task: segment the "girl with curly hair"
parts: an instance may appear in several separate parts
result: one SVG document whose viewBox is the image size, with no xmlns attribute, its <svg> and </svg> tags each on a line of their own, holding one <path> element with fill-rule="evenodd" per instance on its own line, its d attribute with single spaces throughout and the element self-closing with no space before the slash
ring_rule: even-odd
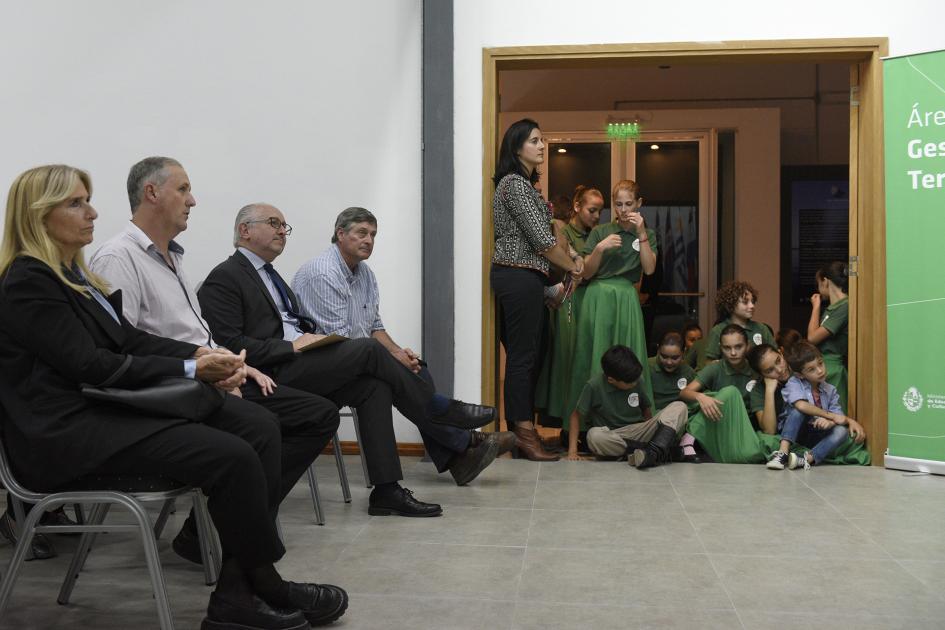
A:
<svg viewBox="0 0 945 630">
<path fill-rule="evenodd" d="M 749 347 L 766 343 L 772 345 L 776 343 L 770 328 L 764 324 L 753 320 L 755 306 L 758 300 L 758 292 L 750 283 L 742 281 L 729 281 L 721 286 L 716 297 L 716 305 L 718 312 L 719 321 L 710 331 L 705 346 L 705 358 L 710 361 L 721 359 L 720 340 L 722 330 L 731 324 L 737 324 L 745 330 L 748 338 Z"/>
</svg>

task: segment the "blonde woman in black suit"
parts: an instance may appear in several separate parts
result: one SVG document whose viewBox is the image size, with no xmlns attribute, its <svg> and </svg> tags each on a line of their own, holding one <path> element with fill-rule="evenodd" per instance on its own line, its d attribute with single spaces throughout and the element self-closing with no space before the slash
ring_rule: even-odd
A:
<svg viewBox="0 0 945 630">
<path fill-rule="evenodd" d="M 279 424 L 270 412 L 229 394 L 220 409 L 202 422 L 139 414 L 119 406 L 84 398 L 79 387 L 84 383 L 134 389 L 163 376 L 189 376 L 230 390 L 245 380 L 243 355 L 215 351 L 141 332 L 123 319 L 120 292 L 112 293 L 86 266 L 81 250 L 92 241 L 97 213 L 90 204 L 91 179 L 86 172 L 64 165 L 49 165 L 28 170 L 14 181 L 8 197 L 0 261 L 0 399 L 3 407 L 5 443 L 16 475 L 30 489 L 50 492 L 85 475 L 160 475 L 201 488 L 209 496 L 209 509 L 222 541 L 224 564 L 202 627 L 207 630 L 245 628 L 299 630 L 326 616 L 340 616 L 347 604 L 347 596 L 339 587 L 284 582 L 273 565 L 285 552 L 275 528 L 281 461 Z"/>
</svg>

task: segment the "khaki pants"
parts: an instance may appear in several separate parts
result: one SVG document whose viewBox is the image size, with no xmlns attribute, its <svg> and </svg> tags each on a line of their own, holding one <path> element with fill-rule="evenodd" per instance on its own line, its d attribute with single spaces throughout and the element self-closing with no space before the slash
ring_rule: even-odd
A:
<svg viewBox="0 0 945 630">
<path fill-rule="evenodd" d="M 682 432 L 687 422 L 688 416 L 688 409 L 684 403 L 677 401 L 672 403 L 650 419 L 645 421 L 627 425 L 614 429 L 610 429 L 606 427 L 591 427 L 587 432 L 587 441 L 590 451 L 596 455 L 607 456 L 619 456 L 625 454 L 627 447 L 625 440 L 630 440 L 642 442 L 649 442 L 655 433 L 659 423 L 670 427 L 678 434 Z"/>
</svg>

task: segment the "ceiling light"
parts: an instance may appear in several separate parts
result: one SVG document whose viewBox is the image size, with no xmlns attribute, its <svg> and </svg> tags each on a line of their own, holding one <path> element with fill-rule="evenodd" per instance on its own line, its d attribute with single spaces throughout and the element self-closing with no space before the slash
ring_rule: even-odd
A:
<svg viewBox="0 0 945 630">
<path fill-rule="evenodd" d="M 651 144 L 650 147 L 651 150 L 659 150 L 660 148 L 661 147 L 657 144 Z"/>
<path fill-rule="evenodd" d="M 559 153 L 567 153 L 567 149 L 563 147 L 561 147 L 557 149 L 558 154 Z"/>
</svg>

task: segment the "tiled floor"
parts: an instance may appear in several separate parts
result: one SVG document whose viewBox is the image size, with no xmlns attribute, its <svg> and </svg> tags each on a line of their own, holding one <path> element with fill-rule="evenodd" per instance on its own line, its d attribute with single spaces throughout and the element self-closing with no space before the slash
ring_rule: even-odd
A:
<svg viewBox="0 0 945 630">
<path fill-rule="evenodd" d="M 328 524 L 314 526 L 307 487 L 300 484 L 283 506 L 282 521 L 289 551 L 278 567 L 287 578 L 338 583 L 351 593 L 350 609 L 335 628 L 537 629 L 716 628 L 945 628 L 945 477 L 910 476 L 877 468 L 823 467 L 807 471 L 768 472 L 763 466 L 675 465 L 639 472 L 623 463 L 498 461 L 469 487 L 456 488 L 449 476 L 436 475 L 430 464 L 404 458 L 406 483 L 420 499 L 441 502 L 446 514 L 433 520 L 367 516 L 367 495 L 357 458 L 347 460 L 355 501 L 344 505 L 331 458 L 321 458 L 318 467 Z M 69 557 L 27 564 L 0 626 L 12 628 L 157 628 L 140 547 L 129 539 L 110 534 L 96 548 L 67 608 L 54 602 Z M 175 557 L 168 544 L 186 510 L 186 504 L 171 521 L 160 544 L 177 628 L 198 628 L 208 594 L 200 569 Z M 5 566 L 12 550 L 0 546 L 0 566 Z M 62 552 L 69 550 L 70 541 L 56 540 Z"/>
</svg>

